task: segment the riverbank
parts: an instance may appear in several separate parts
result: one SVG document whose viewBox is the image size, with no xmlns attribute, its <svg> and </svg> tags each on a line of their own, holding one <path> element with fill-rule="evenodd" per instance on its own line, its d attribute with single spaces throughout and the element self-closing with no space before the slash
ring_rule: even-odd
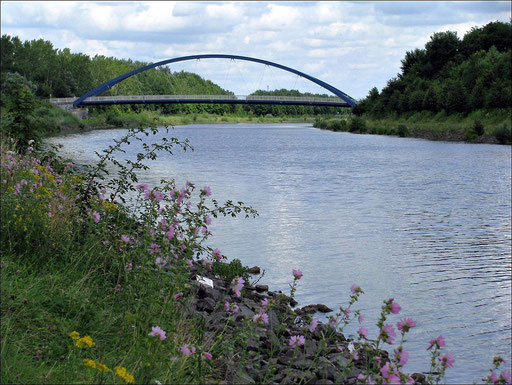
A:
<svg viewBox="0 0 512 385">
<path fill-rule="evenodd" d="M 457 114 L 447 115 L 443 113 L 435 114 L 426 111 L 395 116 L 395 115 L 379 119 L 367 114 L 357 117 L 345 117 L 341 119 L 324 119 L 320 118 L 315 121 L 314 126 L 318 128 L 334 131 L 342 131 L 356 133 L 420 138 L 431 140 L 457 141 L 475 143 L 504 144 L 511 144 L 511 110 L 504 109 L 488 112 L 481 110 L 468 114 Z"/>
<path fill-rule="evenodd" d="M 197 124 L 201 124 L 274 123 L 313 123 L 316 117 L 308 115 L 286 116 L 274 116 L 270 115 L 262 116 L 256 116 L 249 114 L 226 114 L 222 115 L 206 113 L 194 114 L 169 115 L 163 114 L 157 111 L 142 111 L 138 113 L 124 113 L 120 112 L 116 113 L 109 112 L 105 113 L 92 113 L 88 120 L 78 120 L 68 112 L 61 110 L 49 115 L 49 120 L 47 126 L 52 129 L 43 129 L 42 136 L 52 136 L 56 135 L 90 131 L 98 129 L 129 128 L 154 125 L 165 126 L 171 126 Z"/>
<path fill-rule="evenodd" d="M 69 383 L 69 377 L 80 383 L 158 383 L 206 383 L 217 382 L 240 383 L 355 383 L 357 376 L 371 375 L 373 379 L 386 378 L 381 369 L 394 367 L 404 380 L 410 376 L 402 370 L 407 357 L 387 355 L 385 344 L 393 342 L 396 331 L 383 321 L 400 312 L 399 305 L 391 299 L 384 301 L 378 340 L 367 340 L 367 328 L 361 328 L 358 340 L 345 339 L 343 328 L 361 315 L 354 305 L 363 292 L 356 284 L 350 289 L 348 306 L 342 306 L 326 325 L 307 314 L 323 307 L 314 306 L 294 310 L 294 294 L 302 276 L 299 270 L 290 271 L 291 292 L 286 295 L 270 291 L 268 287 L 258 286 L 238 260 L 227 263 L 219 251 L 201 247 L 202 242 L 209 236 L 208 228 L 214 216 L 252 210 L 231 205 L 207 208 L 211 204 L 209 187 L 198 189 L 191 183 L 172 192 L 140 186 L 142 217 L 133 220 L 133 210 L 115 198 L 102 196 L 102 187 L 91 190 L 88 177 L 75 174 L 69 162 L 33 154 L 18 155 L 4 142 L 2 149 L 2 246 L 2 383 Z M 201 203 L 196 208 L 188 204 L 196 195 Z M 409 330 L 399 326 L 403 335 Z"/>
</svg>

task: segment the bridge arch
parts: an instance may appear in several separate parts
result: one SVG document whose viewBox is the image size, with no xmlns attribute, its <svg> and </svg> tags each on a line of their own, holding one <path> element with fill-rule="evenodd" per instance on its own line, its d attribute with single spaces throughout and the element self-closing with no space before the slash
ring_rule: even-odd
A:
<svg viewBox="0 0 512 385">
<path fill-rule="evenodd" d="M 352 107 L 354 107 L 357 103 L 354 99 L 335 87 L 321 80 L 289 67 L 269 61 L 261 59 L 244 56 L 224 54 L 201 54 L 199 55 L 192 55 L 169 59 L 147 65 L 119 76 L 104 83 L 76 99 L 73 103 L 73 107 L 78 107 L 87 97 L 98 96 L 116 84 L 138 73 L 160 66 L 177 62 L 199 59 L 208 59 L 217 58 L 248 61 L 254 62 L 278 68 L 295 74 L 305 78 L 331 92 L 347 102 L 346 103 Z"/>
</svg>

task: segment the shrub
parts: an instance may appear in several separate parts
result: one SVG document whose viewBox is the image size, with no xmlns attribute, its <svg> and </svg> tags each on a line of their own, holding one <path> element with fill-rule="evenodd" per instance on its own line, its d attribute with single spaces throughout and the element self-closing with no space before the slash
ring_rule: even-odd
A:
<svg viewBox="0 0 512 385">
<path fill-rule="evenodd" d="M 349 125 L 349 132 L 354 132 L 358 131 L 360 132 L 364 132 L 366 131 L 365 122 L 361 117 L 356 117 L 358 116 L 351 118 Z"/>
<path fill-rule="evenodd" d="M 230 263 L 216 262 L 213 264 L 212 269 L 213 273 L 218 276 L 227 281 L 231 281 L 236 277 L 242 277 L 245 281 L 249 281 L 249 277 L 246 271 L 246 268 L 244 267 L 239 259 L 233 259 Z"/>
<path fill-rule="evenodd" d="M 508 124 L 504 122 L 503 126 L 497 128 L 495 132 L 495 136 L 499 143 L 502 144 L 506 144 L 511 142 L 512 140 L 512 126 L 508 126 Z"/>
<path fill-rule="evenodd" d="M 484 133 L 484 127 L 481 121 L 477 119 L 477 120 L 474 121 L 472 128 L 475 134 L 479 136 L 482 136 Z"/>
<path fill-rule="evenodd" d="M 398 134 L 400 137 L 404 137 L 408 136 L 409 132 L 407 126 L 403 124 L 399 124 L 397 129 L 398 133 Z"/>
</svg>

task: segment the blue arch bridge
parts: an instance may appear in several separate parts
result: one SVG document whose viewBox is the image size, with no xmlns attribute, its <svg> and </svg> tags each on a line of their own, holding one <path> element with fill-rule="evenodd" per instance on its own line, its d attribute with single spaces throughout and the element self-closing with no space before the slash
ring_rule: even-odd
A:
<svg viewBox="0 0 512 385">
<path fill-rule="evenodd" d="M 337 88 L 321 80 L 297 70 L 280 64 L 261 59 L 243 56 L 223 54 L 201 54 L 174 58 L 147 65 L 133 71 L 126 73 L 108 81 L 79 97 L 67 98 L 56 98 L 50 99 L 51 103 L 70 109 L 74 109 L 96 105 L 129 104 L 166 103 L 210 103 L 233 104 L 266 104 L 299 105 L 342 107 L 354 107 L 357 103 L 354 99 Z M 297 75 L 315 83 L 333 94 L 333 96 L 321 97 L 307 97 L 252 95 L 143 95 L 99 96 L 118 83 L 134 75 L 156 67 L 173 63 L 199 59 L 228 59 L 232 61 L 237 60 L 252 62 L 274 67 Z"/>
</svg>

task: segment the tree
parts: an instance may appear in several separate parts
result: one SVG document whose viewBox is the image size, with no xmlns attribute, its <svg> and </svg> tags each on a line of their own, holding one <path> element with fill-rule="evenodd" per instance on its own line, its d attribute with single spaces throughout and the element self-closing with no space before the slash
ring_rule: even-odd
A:
<svg viewBox="0 0 512 385">
<path fill-rule="evenodd" d="M 6 128 L 9 132 L 8 134 L 16 139 L 20 150 L 24 151 L 30 140 L 39 140 L 32 123 L 32 117 L 36 101 L 34 96 L 26 80 L 20 74 L 12 74 L 6 80 L 5 84 L 2 87 L 2 91 L 6 91 L 7 100 L 6 102 L 7 112 L 5 119 L 7 123 Z"/>
<path fill-rule="evenodd" d="M 429 78 L 434 78 L 449 61 L 453 60 L 457 60 L 459 52 L 460 42 L 456 32 L 447 31 L 445 32 L 438 32 L 431 36 L 430 41 L 426 43 L 425 47 L 426 55 L 426 61 L 432 66 L 425 75 Z"/>
</svg>

